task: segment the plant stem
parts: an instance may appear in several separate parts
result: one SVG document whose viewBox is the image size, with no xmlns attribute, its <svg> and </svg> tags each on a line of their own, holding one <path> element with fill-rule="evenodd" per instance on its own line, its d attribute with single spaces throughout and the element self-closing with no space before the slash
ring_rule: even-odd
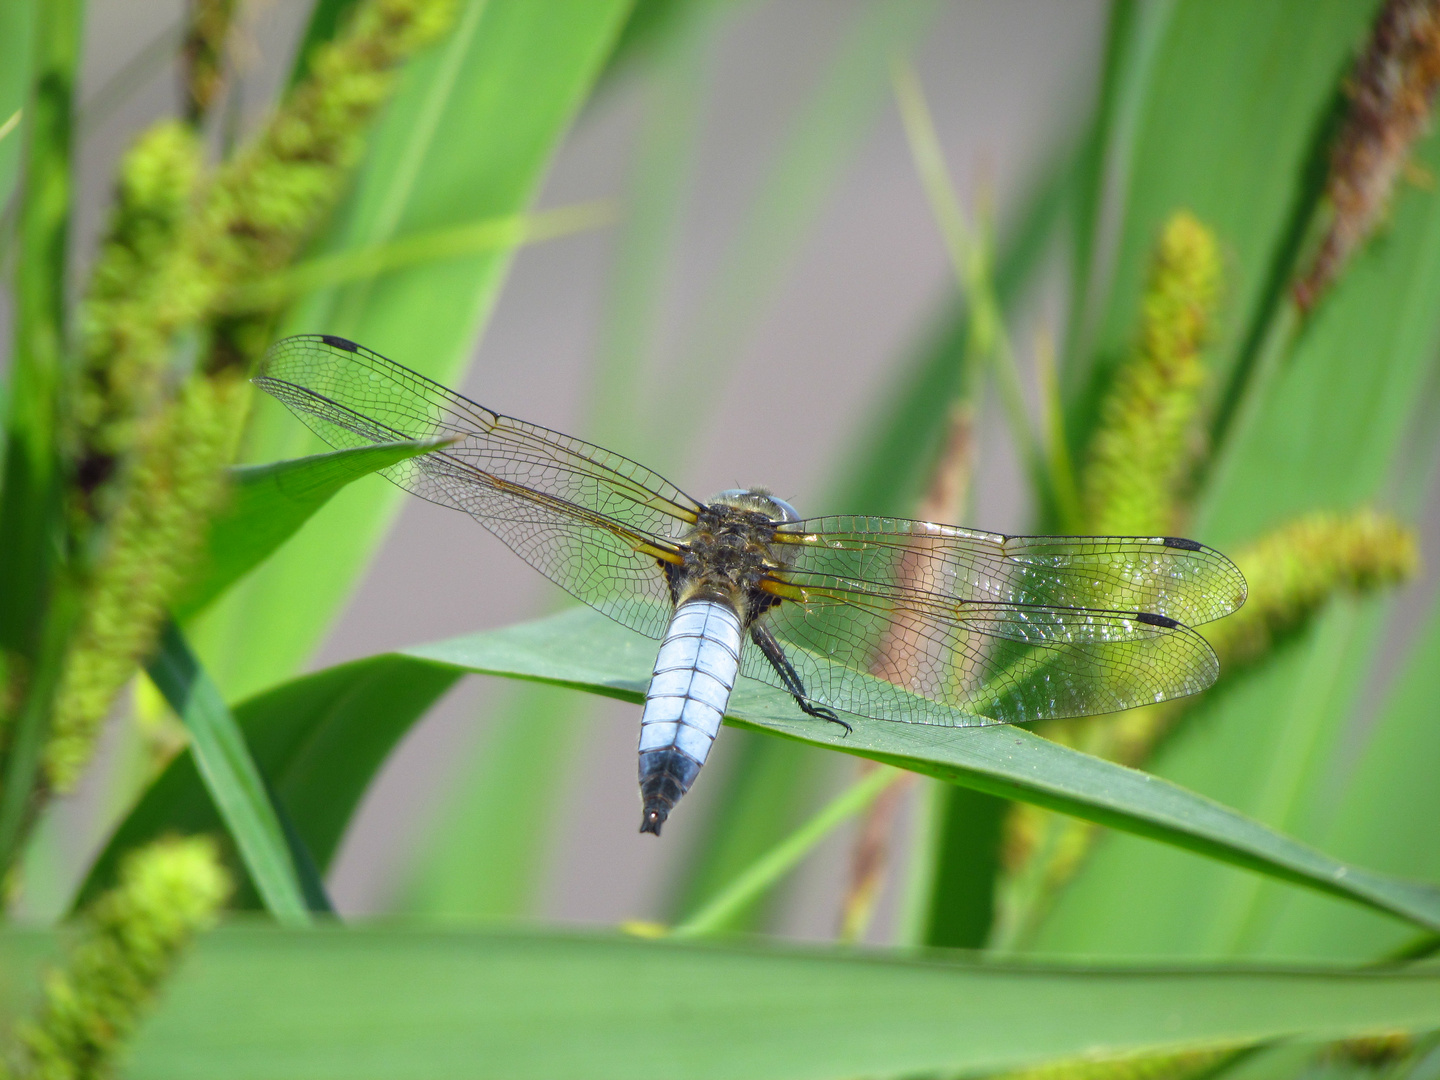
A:
<svg viewBox="0 0 1440 1080">
<path fill-rule="evenodd" d="M 1136 145 L 1151 86 L 1155 61 L 1177 8 L 1174 0 L 1129 0 L 1114 5 L 1103 95 L 1093 143 L 1094 163 L 1093 190 L 1085 201 L 1089 218 L 1080 238 L 1081 258 L 1078 263 L 1065 346 L 1069 374 L 1084 370 L 1083 360 L 1093 347 L 1113 283 L 1121 231 L 1127 211 Z"/>
<path fill-rule="evenodd" d="M 672 929 L 670 937 L 691 938 L 717 932 L 803 860 L 806 855 L 836 827 L 862 810 L 884 791 L 907 774 L 891 767 L 881 767 L 865 775 L 825 806 L 813 817 L 761 857 L 688 920 Z"/>
<path fill-rule="evenodd" d="M 994 284 L 992 247 L 986 230 L 972 231 L 958 199 L 918 76 L 908 61 L 898 57 L 891 63 L 894 92 L 914 160 L 952 263 L 957 283 L 970 300 L 971 314 L 968 348 L 992 370 L 1012 434 L 1037 494 L 1045 495 L 1059 486 L 1047 472 L 1047 460 L 1029 418 L 1018 366 Z"/>
<path fill-rule="evenodd" d="M 75 618 L 75 604 L 63 601 L 65 568 L 59 557 L 63 527 L 64 472 L 58 446 L 64 408 L 65 302 L 71 192 L 72 97 L 83 12 L 82 0 L 56 0 L 37 5 L 26 159 L 16 275 L 16 332 L 0 510 L 0 641 L 7 681 L 0 689 L 0 751 L 4 751 L 3 797 L 0 801 L 0 875 L 12 863 L 34 808 L 33 792 L 58 676 L 57 668 Z"/>
<path fill-rule="evenodd" d="M 1083 528 L 1083 517 L 1076 475 L 1072 462 L 1065 430 L 1063 402 L 1060 393 L 1053 339 L 1043 332 L 1036 341 L 1034 356 L 1041 401 L 1045 448 L 1057 514 L 1063 531 L 1076 532 Z"/>
<path fill-rule="evenodd" d="M 302 262 L 267 277 L 245 282 L 231 291 L 217 306 L 227 313 L 265 310 L 308 292 L 361 279 L 371 278 L 404 267 L 548 240 L 607 225 L 614 220 L 614 209 L 608 201 L 595 201 L 529 214 L 506 215 L 465 225 L 420 233 L 389 242 L 352 249 Z"/>
</svg>

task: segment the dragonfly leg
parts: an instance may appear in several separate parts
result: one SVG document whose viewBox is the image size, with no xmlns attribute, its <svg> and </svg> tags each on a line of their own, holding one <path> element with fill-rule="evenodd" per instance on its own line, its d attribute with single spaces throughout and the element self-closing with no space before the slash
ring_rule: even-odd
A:
<svg viewBox="0 0 1440 1080">
<path fill-rule="evenodd" d="M 793 696 L 799 708 L 809 716 L 837 724 L 842 727 L 847 735 L 853 731 L 853 727 L 828 708 L 811 704 L 807 698 L 804 686 L 798 674 L 787 658 L 779 642 L 769 630 L 757 623 L 750 628 L 751 640 L 757 645 L 780 677 L 785 689 Z"/>
</svg>

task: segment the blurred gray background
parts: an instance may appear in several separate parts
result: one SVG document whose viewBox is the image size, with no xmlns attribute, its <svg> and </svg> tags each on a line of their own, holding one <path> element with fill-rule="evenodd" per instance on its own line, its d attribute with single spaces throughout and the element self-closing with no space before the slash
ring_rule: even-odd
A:
<svg viewBox="0 0 1440 1080">
<path fill-rule="evenodd" d="M 674 452 L 646 450 L 647 463 L 698 497 L 733 486 L 765 484 L 812 515 L 828 510 L 820 502 L 903 362 L 915 351 L 955 284 L 892 102 L 882 94 L 862 137 L 819 197 L 783 274 L 735 334 L 713 402 L 714 419 L 696 425 Z M 967 201 L 988 200 L 1002 229 L 1029 177 L 1079 126 L 1094 92 L 1105 25 L 1100 0 L 991 0 L 942 4 L 914 53 L 952 172 Z M 695 312 L 702 310 L 768 169 L 865 5 L 839 0 L 774 0 L 729 5 L 703 58 L 703 109 L 678 248 L 660 307 L 659 359 L 694 348 Z M 320 666 L 404 645 L 500 626 L 554 609 L 560 593 L 466 517 L 411 499 L 368 575 L 313 664 Z M 463 390 L 490 407 L 554 428 L 586 434 L 589 377 L 601 342 L 616 232 L 606 229 L 534 246 L 519 253 Z M 655 916 L 665 882 L 706 805 L 705 776 L 659 840 L 638 836 L 634 757 L 638 709 L 599 700 L 588 707 L 576 768 L 557 779 L 564 805 L 562 840 L 553 853 L 540 915 L 568 920 L 609 922 Z M 330 877 L 333 896 L 344 914 L 386 911 L 456 780 L 485 745 L 487 716 L 513 690 L 501 681 L 474 677 L 461 684 L 404 742 L 366 798 Z M 100 227 L 116 160 L 138 130 L 175 108 L 175 71 L 164 58 L 179 35 L 181 0 L 96 0 L 90 6 L 83 77 L 82 212 L 76 252 L 83 263 Z M 555 160 L 540 206 L 609 198 L 624 206 L 647 99 L 642 77 L 623 72 L 583 112 Z M 242 129 L 262 116 L 288 66 L 309 4 L 249 0 L 231 60 L 241 75 L 234 123 Z M 1026 525 L 1018 474 L 993 408 L 983 417 L 975 525 L 1006 531 Z M 786 915 L 785 930 L 800 935 L 831 933 L 835 911 L 812 898 L 837 896 L 847 838 L 835 836 L 802 872 L 811 901 Z M 1012 328 L 1026 362 L 1036 331 L 1053 324 L 1059 309 L 1043 289 Z M 615 450 L 638 455 L 656 418 L 636 414 L 633 441 L 624 429 L 609 438 Z M 727 767 L 726 739 L 721 736 L 706 777 Z M 525 828 L 525 807 L 516 807 L 515 828 Z"/>
</svg>

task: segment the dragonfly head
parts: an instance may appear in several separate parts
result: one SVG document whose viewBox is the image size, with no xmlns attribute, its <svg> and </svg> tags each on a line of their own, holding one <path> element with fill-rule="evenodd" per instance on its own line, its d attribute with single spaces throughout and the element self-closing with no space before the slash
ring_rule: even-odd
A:
<svg viewBox="0 0 1440 1080">
<path fill-rule="evenodd" d="M 762 514 L 769 520 L 778 524 L 792 523 L 801 520 L 800 515 L 792 505 L 761 488 L 729 489 L 718 493 L 710 501 L 711 505 L 723 505 Z"/>
</svg>

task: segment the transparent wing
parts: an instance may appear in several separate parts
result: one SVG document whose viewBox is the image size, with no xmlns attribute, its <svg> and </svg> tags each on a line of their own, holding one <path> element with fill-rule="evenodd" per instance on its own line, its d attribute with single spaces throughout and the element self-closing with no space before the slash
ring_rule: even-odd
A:
<svg viewBox="0 0 1440 1080">
<path fill-rule="evenodd" d="M 430 501 L 467 512 L 524 559 L 571 594 L 627 626 L 654 638 L 662 637 L 672 604 L 659 561 L 676 556 L 674 540 L 695 518 L 700 505 L 663 478 L 628 459 L 588 443 L 495 413 L 369 350 L 337 337 L 306 335 L 283 339 L 270 348 L 254 383 L 284 403 L 332 447 L 343 448 L 388 441 L 453 438 L 453 444 L 382 470 L 397 485 Z"/>
<path fill-rule="evenodd" d="M 1214 682 L 1219 664 L 1206 641 L 1186 625 L 1220 618 L 1243 603 L 1246 583 L 1231 562 L 1215 550 L 1178 538 L 1010 537 L 920 522 L 880 518 L 828 518 L 801 522 L 776 535 L 776 553 L 791 564 L 765 587 L 780 601 L 764 616 L 815 703 L 860 715 L 916 723 L 1007 723 L 1109 712 L 1195 693 Z M 744 657 L 745 674 L 783 686 L 757 649 Z M 968 715 L 933 709 L 932 701 Z"/>
</svg>

